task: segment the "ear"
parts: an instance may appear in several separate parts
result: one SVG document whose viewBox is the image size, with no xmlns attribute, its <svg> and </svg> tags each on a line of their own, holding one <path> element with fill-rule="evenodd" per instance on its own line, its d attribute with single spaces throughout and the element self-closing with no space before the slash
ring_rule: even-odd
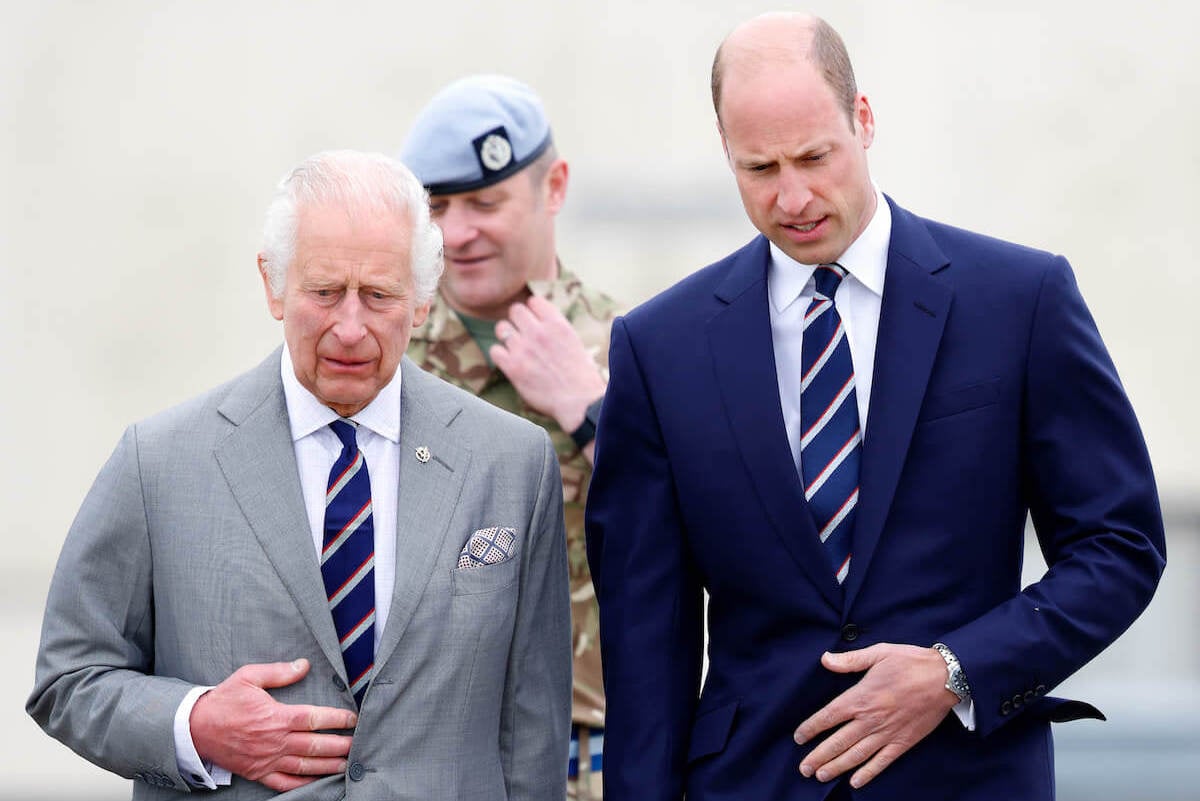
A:
<svg viewBox="0 0 1200 801">
<path fill-rule="evenodd" d="M 875 130 L 875 124 L 873 114 L 867 97 L 860 93 L 855 101 L 854 117 L 856 132 L 864 149 L 869 148 L 873 141 Z"/>
<path fill-rule="evenodd" d="M 282 320 L 284 305 L 281 297 L 276 297 L 273 293 L 268 275 L 266 257 L 262 252 L 257 255 L 257 263 L 259 272 L 263 282 L 268 308 L 272 316 L 277 320 Z"/>
<path fill-rule="evenodd" d="M 547 174 L 545 186 L 546 196 L 546 206 L 552 214 L 557 214 L 565 202 L 569 176 L 569 169 L 566 160 L 558 159 L 550 167 Z"/>
<path fill-rule="evenodd" d="M 424 324 L 428 316 L 431 306 L 432 301 L 429 301 L 414 308 L 412 323 L 414 329 Z"/>
</svg>

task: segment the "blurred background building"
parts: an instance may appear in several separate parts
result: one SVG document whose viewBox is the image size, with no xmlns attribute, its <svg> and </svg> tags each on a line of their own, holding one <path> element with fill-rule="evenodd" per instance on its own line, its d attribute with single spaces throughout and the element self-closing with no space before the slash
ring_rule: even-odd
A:
<svg viewBox="0 0 1200 801">
<path fill-rule="evenodd" d="M 266 312 L 254 263 L 263 211 L 275 181 L 305 156 L 326 148 L 396 151 L 414 114 L 437 87 L 477 70 L 507 72 L 537 87 L 546 102 L 561 153 L 571 161 L 571 187 L 560 230 L 560 254 L 567 265 L 632 306 L 751 237 L 716 136 L 708 92 L 708 71 L 715 46 L 736 23 L 775 4 L 732 0 L 620 0 L 583 4 L 534 0 L 438 3 L 120 0 L 110 3 L 0 1 L 0 437 L 8 457 L 0 468 L 0 623 L 8 656 L 0 666 L 0 800 L 127 799 L 129 783 L 94 768 L 42 734 L 21 709 L 32 679 L 42 604 L 61 541 L 86 490 L 126 424 L 188 397 L 255 364 L 280 341 L 281 330 Z M 1111 720 L 1057 727 L 1060 799 L 1190 801 L 1200 752 L 1200 589 L 1200 416 L 1193 413 L 1200 383 L 1197 247 L 1200 212 L 1200 58 L 1193 38 L 1199 13 L 1192 4 L 1012 0 L 1004 2 L 817 0 L 810 5 L 843 33 L 879 123 L 871 167 L 880 187 L 917 213 L 1068 255 L 1139 414 L 1157 470 L 1167 517 L 1170 564 L 1156 600 L 1124 638 L 1059 690 L 1097 703 Z M 1027 575 L 1035 580 L 1040 566 L 1034 546 Z"/>
</svg>

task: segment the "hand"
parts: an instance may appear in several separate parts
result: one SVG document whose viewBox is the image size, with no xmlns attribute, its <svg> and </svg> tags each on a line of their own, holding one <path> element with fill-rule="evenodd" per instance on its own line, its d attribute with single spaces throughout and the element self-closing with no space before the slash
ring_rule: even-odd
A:
<svg viewBox="0 0 1200 801">
<path fill-rule="evenodd" d="M 800 745 L 822 733 L 841 726 L 805 757 L 800 766 L 802 775 L 828 781 L 861 764 L 850 780 L 852 788 L 862 787 L 936 728 L 958 701 L 958 697 L 946 687 L 946 661 L 933 649 L 907 645 L 878 644 L 861 650 L 836 654 L 825 652 L 821 660 L 824 667 L 839 674 L 867 671 L 855 686 L 844 692 L 802 723 L 795 731 L 795 741 Z"/>
<path fill-rule="evenodd" d="M 495 324 L 500 343 L 490 348 L 489 355 L 498 368 L 506 375 L 519 394 L 530 407 L 555 419 L 561 428 L 568 433 L 576 429 L 583 421 L 588 405 L 604 395 L 606 382 L 578 335 L 564 316 L 551 302 L 539 296 L 531 296 L 527 302 L 511 305 L 508 318 Z"/>
<path fill-rule="evenodd" d="M 244 665 L 196 701 L 189 720 L 193 742 L 201 758 L 246 778 L 257 781 L 278 792 L 284 792 L 315 781 L 316 777 L 344 772 L 352 740 L 351 736 L 314 733 L 324 729 L 352 729 L 357 723 L 357 715 L 349 710 L 328 707 L 280 704 L 264 690 L 294 684 L 307 674 L 310 665 L 304 658 L 289 662 Z"/>
</svg>

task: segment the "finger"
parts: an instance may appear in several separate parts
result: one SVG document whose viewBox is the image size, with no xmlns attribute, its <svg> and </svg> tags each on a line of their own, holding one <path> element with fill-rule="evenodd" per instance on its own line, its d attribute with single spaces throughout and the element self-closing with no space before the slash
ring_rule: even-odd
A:
<svg viewBox="0 0 1200 801">
<path fill-rule="evenodd" d="M 353 729 L 357 722 L 357 715 L 349 710 L 331 707 L 304 705 L 281 705 L 284 719 L 288 728 L 292 731 L 307 732 L 330 729 Z"/>
<path fill-rule="evenodd" d="M 852 749 L 864 738 L 871 734 L 865 725 L 858 721 L 852 721 L 831 734 L 808 754 L 803 759 L 800 766 L 801 773 L 808 777 L 817 773 L 826 765 L 832 762 L 848 750 Z M 871 754 L 867 754 L 863 757 L 864 761 Z"/>
<path fill-rule="evenodd" d="M 794 739 L 797 744 L 804 744 L 823 732 L 827 731 L 851 719 L 853 715 L 849 708 L 849 704 L 845 699 L 847 693 L 853 692 L 853 688 L 834 699 L 816 712 L 798 726 L 794 733 Z"/>
<path fill-rule="evenodd" d="M 817 766 L 815 770 L 815 776 L 821 782 L 829 781 L 866 762 L 886 744 L 886 739 L 883 735 L 875 734 L 868 734 L 840 752 L 837 756 Z"/>
<path fill-rule="evenodd" d="M 860 788 L 875 778 L 896 760 L 906 749 L 900 747 L 893 744 L 888 744 L 882 748 L 864 765 L 851 776 L 850 783 L 852 787 L 856 789 Z"/>
<path fill-rule="evenodd" d="M 316 777 L 310 776 L 299 776 L 288 774 L 281 772 L 273 772 L 262 777 L 259 781 L 270 789 L 280 792 L 286 792 L 306 785 L 316 780 Z"/>
<path fill-rule="evenodd" d="M 821 658 L 822 665 L 831 672 L 846 673 L 862 672 L 867 670 L 886 656 L 887 652 L 885 645 L 877 644 L 863 649 L 839 653 L 825 652 Z"/>
<path fill-rule="evenodd" d="M 557 315 L 561 315 L 561 312 L 547 299 L 538 295 L 534 295 L 529 298 L 526 305 L 531 312 L 538 318 L 544 320 L 552 318 Z"/>
<path fill-rule="evenodd" d="M 501 320 L 496 323 L 494 331 L 497 338 L 501 344 L 505 344 L 508 340 L 516 334 L 517 330 L 509 320 Z"/>
<path fill-rule="evenodd" d="M 507 374 L 511 358 L 511 354 L 501 342 L 488 347 L 488 355 L 494 365 L 502 371 Z"/>
<path fill-rule="evenodd" d="M 550 301 L 540 296 L 533 296 L 525 303 L 530 310 L 550 331 L 557 332 L 556 335 L 574 330 L 562 311 Z"/>
<path fill-rule="evenodd" d="M 511 306 L 509 310 L 509 319 L 519 332 L 526 333 L 537 329 L 539 322 L 538 318 L 525 303 L 516 303 Z"/>
<path fill-rule="evenodd" d="M 265 688 L 277 688 L 291 685 L 303 678 L 309 670 L 309 663 L 307 659 L 302 658 L 289 662 L 263 663 L 254 663 L 245 665 L 235 671 L 234 676 L 254 686 Z"/>
<path fill-rule="evenodd" d="M 342 757 L 348 755 L 354 739 L 349 735 L 319 734 L 303 732 L 292 732 L 284 738 L 282 751 L 286 754 L 311 757 Z"/>
<path fill-rule="evenodd" d="M 333 758 L 290 756 L 285 756 L 275 760 L 275 765 L 281 773 L 298 776 L 325 776 L 344 772 L 347 767 L 347 760 L 342 758 Z"/>
</svg>

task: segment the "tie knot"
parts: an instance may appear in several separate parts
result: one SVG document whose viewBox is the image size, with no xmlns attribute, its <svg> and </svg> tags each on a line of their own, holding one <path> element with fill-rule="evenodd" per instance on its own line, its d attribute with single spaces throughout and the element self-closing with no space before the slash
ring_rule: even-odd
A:
<svg viewBox="0 0 1200 801">
<path fill-rule="evenodd" d="M 344 420 L 339 419 L 330 423 L 330 426 L 345 448 L 352 452 L 357 451 L 356 430 L 354 425 Z"/>
<path fill-rule="evenodd" d="M 817 292 L 832 301 L 837 289 L 847 272 L 842 266 L 836 263 L 819 265 L 814 274 Z"/>
</svg>

